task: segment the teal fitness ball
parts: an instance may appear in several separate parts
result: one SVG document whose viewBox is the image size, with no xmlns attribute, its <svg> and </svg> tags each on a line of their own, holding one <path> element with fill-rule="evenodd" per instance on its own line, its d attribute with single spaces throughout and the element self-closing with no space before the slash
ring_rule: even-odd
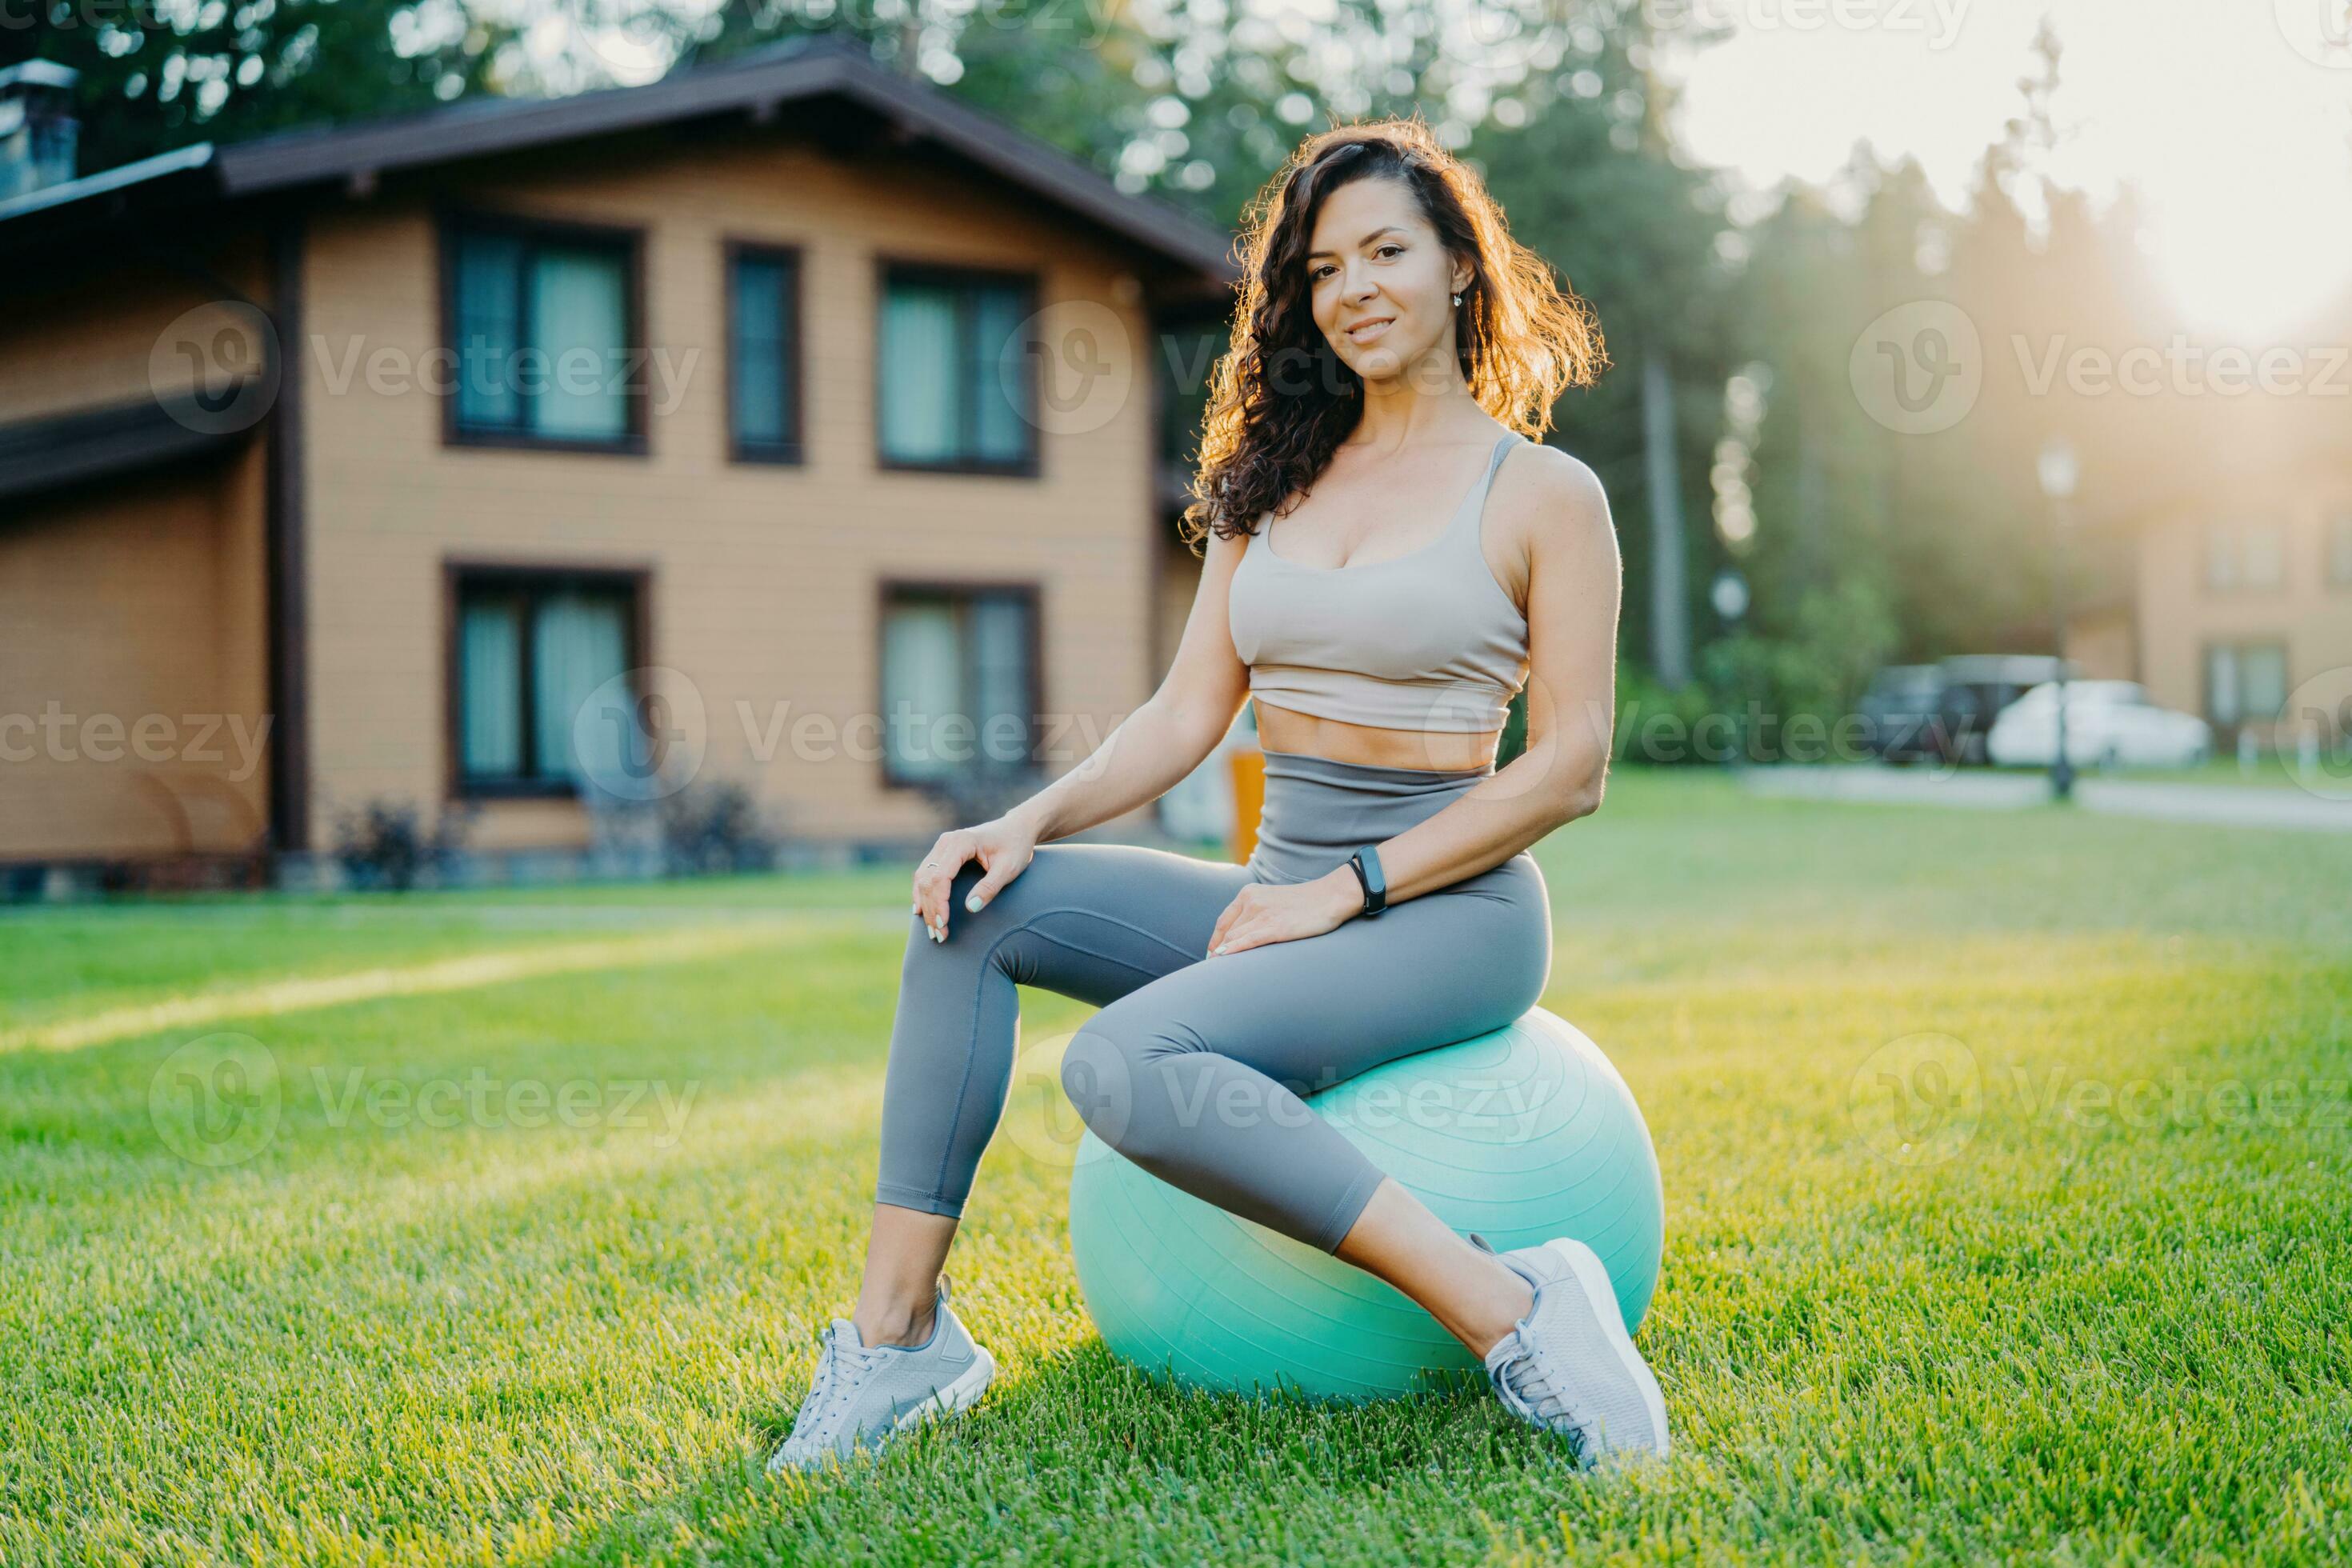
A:
<svg viewBox="0 0 2352 1568">
<path fill-rule="evenodd" d="M 1320 1401 L 1391 1397 L 1429 1389 L 1432 1373 L 1484 1374 L 1479 1362 L 1417 1304 L 1385 1282 L 1328 1254 L 1182 1192 L 1139 1169 L 1088 1131 L 1081 1141 L 1071 1177 L 1069 1224 L 1075 1268 L 1089 1311 L 1109 1349 L 1133 1364 L 1187 1386 L 1248 1394 L 1286 1389 Z M 1459 1234 L 1479 1233 L 1501 1251 L 1570 1236 L 1591 1245 L 1606 1266 L 1629 1331 L 1640 1324 L 1660 1273 L 1664 1205 L 1658 1164 L 1644 1120 L 1620 1073 L 1584 1033 L 1539 1006 L 1496 1032 L 1395 1059 L 1310 1098 L 1307 1103 Z"/>
</svg>

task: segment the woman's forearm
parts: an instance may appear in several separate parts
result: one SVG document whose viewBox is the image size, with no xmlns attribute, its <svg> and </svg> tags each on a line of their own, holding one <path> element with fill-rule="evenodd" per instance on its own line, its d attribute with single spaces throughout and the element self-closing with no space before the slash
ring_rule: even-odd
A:
<svg viewBox="0 0 2352 1568">
<path fill-rule="evenodd" d="M 1603 759 L 1555 736 L 1531 744 L 1518 758 L 1432 816 L 1377 847 L 1389 904 L 1433 891 L 1499 865 L 1565 823 L 1590 813 L 1599 803 Z M 1353 873 L 1343 866 L 1338 874 L 1360 896 Z"/>
<path fill-rule="evenodd" d="M 1133 710 L 1087 758 L 1005 815 L 1028 825 L 1039 844 L 1082 831 L 1159 797 L 1199 765 L 1231 723 L 1231 713 L 1213 734 L 1206 721 L 1195 721 L 1165 705 L 1157 695 Z"/>
</svg>

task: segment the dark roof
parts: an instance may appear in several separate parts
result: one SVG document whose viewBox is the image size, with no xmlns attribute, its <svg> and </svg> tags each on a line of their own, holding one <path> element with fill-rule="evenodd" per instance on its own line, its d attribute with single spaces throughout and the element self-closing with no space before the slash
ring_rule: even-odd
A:
<svg viewBox="0 0 2352 1568">
<path fill-rule="evenodd" d="M 0 427 L 0 501 L 15 500 L 101 476 L 114 477 L 226 448 L 247 437 L 249 430 L 215 431 L 189 397 L 144 398 L 97 409 L 21 421 Z"/>
<path fill-rule="evenodd" d="M 700 120 L 736 118 L 763 123 L 801 106 L 846 109 L 901 145 L 929 144 L 962 164 L 991 175 L 1151 258 L 1199 288 L 1223 288 L 1237 277 L 1228 234 L 1164 200 L 1126 193 L 1082 161 L 934 88 L 880 67 L 856 41 L 809 34 L 723 63 L 678 70 L 653 83 L 547 100 L 478 98 L 421 112 L 327 129 L 288 132 L 232 144 L 192 146 L 0 204 L 0 255 L 141 215 L 159 216 L 203 205 L 335 188 L 364 191 L 383 174 L 470 158 L 530 150 L 583 138 Z"/>
</svg>

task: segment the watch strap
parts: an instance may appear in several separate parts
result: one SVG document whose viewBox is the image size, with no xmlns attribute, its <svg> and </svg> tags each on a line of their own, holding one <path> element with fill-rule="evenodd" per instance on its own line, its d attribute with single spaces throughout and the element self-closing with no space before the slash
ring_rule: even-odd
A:
<svg viewBox="0 0 2352 1568">
<path fill-rule="evenodd" d="M 1386 908 L 1386 889 L 1384 876 L 1375 847 L 1367 845 L 1351 856 L 1349 863 L 1363 888 L 1364 900 L 1361 913 L 1367 916 L 1376 916 Z"/>
</svg>

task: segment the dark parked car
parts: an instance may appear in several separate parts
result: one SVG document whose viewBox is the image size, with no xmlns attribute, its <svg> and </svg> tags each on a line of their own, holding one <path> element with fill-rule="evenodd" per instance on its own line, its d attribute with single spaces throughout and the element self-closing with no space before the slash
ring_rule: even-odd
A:
<svg viewBox="0 0 2352 1568">
<path fill-rule="evenodd" d="M 1937 721 L 1945 679 L 1937 665 L 1887 666 L 1878 670 L 1857 707 L 1863 724 L 1862 742 L 1874 754 L 1892 763 L 1938 757 Z"/>
<path fill-rule="evenodd" d="M 1987 763 L 1986 738 L 1998 713 L 2033 687 L 2058 678 L 2059 661 L 2053 655 L 1967 655 L 1945 658 L 1937 668 L 1944 682 L 1933 729 L 1937 760 L 1979 765 Z M 2065 672 L 2070 680 L 2080 676 L 2071 660 Z"/>
</svg>

